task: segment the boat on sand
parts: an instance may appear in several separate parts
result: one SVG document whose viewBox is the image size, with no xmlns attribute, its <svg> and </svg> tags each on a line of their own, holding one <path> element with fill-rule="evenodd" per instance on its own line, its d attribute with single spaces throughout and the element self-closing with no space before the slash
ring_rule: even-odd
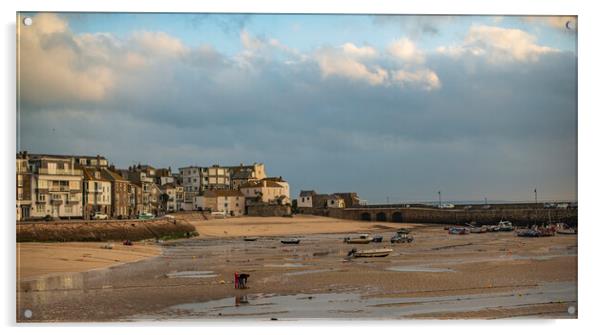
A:
<svg viewBox="0 0 602 335">
<path fill-rule="evenodd" d="M 366 244 L 370 243 L 373 239 L 367 234 L 362 234 L 357 237 L 346 237 L 344 238 L 344 242 L 350 244 Z"/>
<path fill-rule="evenodd" d="M 348 254 L 349 257 L 384 257 L 388 256 L 392 251 L 393 253 L 393 249 L 386 248 L 372 249 L 362 250 L 358 250 L 354 247 Z"/>
<path fill-rule="evenodd" d="M 300 243 L 300 239 L 296 238 L 287 238 L 289 239 L 285 239 L 281 240 L 281 243 L 284 244 L 298 244 Z"/>
</svg>

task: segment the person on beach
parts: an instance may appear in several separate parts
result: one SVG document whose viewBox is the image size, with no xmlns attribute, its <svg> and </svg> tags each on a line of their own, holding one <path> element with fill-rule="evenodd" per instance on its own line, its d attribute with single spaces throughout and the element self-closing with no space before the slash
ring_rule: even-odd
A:
<svg viewBox="0 0 602 335">
<path fill-rule="evenodd" d="M 235 289 L 239 288 L 239 276 L 238 272 L 235 272 L 234 275 L 234 287 Z"/>
</svg>

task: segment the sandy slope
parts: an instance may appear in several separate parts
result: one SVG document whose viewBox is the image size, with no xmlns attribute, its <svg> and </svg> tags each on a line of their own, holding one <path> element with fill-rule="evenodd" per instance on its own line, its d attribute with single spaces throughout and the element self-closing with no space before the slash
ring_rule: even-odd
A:
<svg viewBox="0 0 602 335">
<path fill-rule="evenodd" d="M 221 219 L 203 220 L 197 217 L 183 215 L 179 217 L 194 225 L 201 238 L 214 237 L 261 236 L 276 236 L 333 233 L 358 232 L 367 232 L 386 227 L 396 228 L 401 227 L 411 227 L 415 225 L 405 224 L 381 222 L 371 222 L 344 220 L 319 216 L 303 215 L 297 215 L 293 217 L 240 217 Z"/>
<path fill-rule="evenodd" d="M 139 242 L 133 246 L 125 246 L 118 243 L 113 243 L 113 249 L 109 250 L 100 248 L 107 243 L 95 242 L 72 242 L 68 243 L 17 243 L 17 278 L 21 279 L 50 274 L 69 272 L 78 272 L 132 262 L 161 254 L 161 248 L 151 243 L 145 245 Z"/>
</svg>

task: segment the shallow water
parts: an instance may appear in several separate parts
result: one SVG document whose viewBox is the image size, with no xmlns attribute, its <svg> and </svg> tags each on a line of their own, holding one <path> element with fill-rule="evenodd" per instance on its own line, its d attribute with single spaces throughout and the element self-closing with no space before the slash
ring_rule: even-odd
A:
<svg viewBox="0 0 602 335">
<path fill-rule="evenodd" d="M 165 274 L 169 278 L 212 278 L 218 276 L 212 271 L 179 271 L 177 272 L 172 272 Z"/>
<path fill-rule="evenodd" d="M 328 272 L 332 272 L 337 270 L 335 269 L 316 269 L 314 270 L 309 270 L 290 272 L 286 273 L 283 275 L 290 276 L 294 276 L 308 274 L 321 273 Z"/>
<path fill-rule="evenodd" d="M 546 283 L 535 288 L 523 289 L 511 292 L 448 296 L 399 298 L 363 298 L 359 293 L 344 293 L 281 295 L 245 295 L 244 304 L 240 304 L 240 297 L 231 297 L 205 302 L 175 305 L 151 315 L 141 315 L 135 316 L 128 320 L 208 319 L 223 318 L 256 319 L 269 319 L 273 317 L 280 319 L 301 319 L 305 318 L 320 319 L 342 318 L 347 319 L 376 319 L 411 318 L 414 314 L 425 313 L 476 311 L 488 308 L 502 308 L 521 307 L 526 305 L 556 302 L 576 302 L 576 283 Z"/>
<path fill-rule="evenodd" d="M 263 266 L 268 267 L 282 267 L 286 268 L 291 267 L 301 267 L 305 266 L 303 264 L 295 263 L 284 263 L 282 264 L 266 264 Z"/>
<path fill-rule="evenodd" d="M 455 271 L 451 269 L 441 268 L 436 268 L 417 266 L 393 266 L 395 267 L 390 267 L 386 269 L 390 271 L 403 272 L 434 272 L 432 273 L 439 272 L 455 272 Z"/>
</svg>

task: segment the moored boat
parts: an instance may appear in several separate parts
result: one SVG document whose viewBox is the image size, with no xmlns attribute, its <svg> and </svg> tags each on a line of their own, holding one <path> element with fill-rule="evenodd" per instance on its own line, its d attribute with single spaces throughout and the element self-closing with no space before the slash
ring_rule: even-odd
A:
<svg viewBox="0 0 602 335">
<path fill-rule="evenodd" d="M 520 237 L 539 237 L 540 235 L 538 231 L 533 229 L 522 229 L 516 231 L 516 235 Z"/>
<path fill-rule="evenodd" d="M 450 227 L 448 231 L 450 235 L 451 234 L 456 234 L 461 235 L 468 234 L 470 233 L 470 229 L 462 227 Z"/>
<path fill-rule="evenodd" d="M 367 234 L 362 234 L 357 237 L 346 237 L 344 238 L 344 242 L 350 244 L 367 244 L 371 242 L 372 240 L 372 238 Z"/>
<path fill-rule="evenodd" d="M 375 236 L 372 238 L 372 242 L 379 243 L 381 243 L 383 240 L 383 236 L 378 235 L 380 236 Z"/>
<path fill-rule="evenodd" d="M 393 253 L 393 249 L 385 248 L 376 249 L 360 250 L 353 248 L 348 254 L 348 256 L 355 257 L 384 257 L 388 256 L 392 251 Z"/>
<path fill-rule="evenodd" d="M 244 237 L 244 241 L 255 241 L 259 238 L 256 237 Z"/>
<path fill-rule="evenodd" d="M 287 238 L 289 239 L 285 239 L 281 240 L 281 243 L 284 244 L 298 244 L 300 243 L 300 239 L 296 238 Z"/>
<path fill-rule="evenodd" d="M 471 229 L 470 227 L 470 232 L 473 233 L 484 233 L 488 232 L 488 231 L 487 227 L 472 227 Z"/>
</svg>

